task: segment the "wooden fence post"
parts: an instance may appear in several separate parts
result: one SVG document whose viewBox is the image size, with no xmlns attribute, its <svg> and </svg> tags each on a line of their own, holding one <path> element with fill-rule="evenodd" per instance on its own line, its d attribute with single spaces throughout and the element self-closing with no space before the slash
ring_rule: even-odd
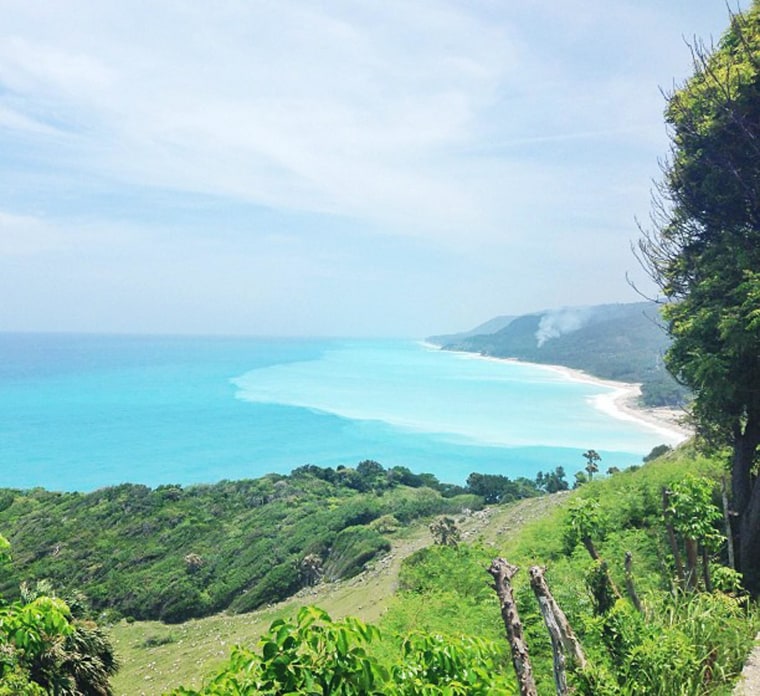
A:
<svg viewBox="0 0 760 696">
<path fill-rule="evenodd" d="M 534 566 L 529 570 L 531 586 L 535 594 L 546 626 L 551 638 L 554 661 L 554 673 L 555 685 L 558 696 L 566 696 L 568 692 L 565 654 L 569 653 L 571 661 L 580 669 L 586 668 L 586 659 L 579 642 L 566 617 L 551 593 L 544 577 L 545 568 Z"/>
<path fill-rule="evenodd" d="M 537 691 L 522 626 L 514 599 L 513 591 L 511 585 L 511 579 L 518 572 L 518 567 L 510 564 L 504 558 L 495 558 L 488 569 L 494 580 L 494 588 L 499 598 L 502 618 L 504 623 L 520 690 L 521 696 L 537 696 Z"/>
</svg>

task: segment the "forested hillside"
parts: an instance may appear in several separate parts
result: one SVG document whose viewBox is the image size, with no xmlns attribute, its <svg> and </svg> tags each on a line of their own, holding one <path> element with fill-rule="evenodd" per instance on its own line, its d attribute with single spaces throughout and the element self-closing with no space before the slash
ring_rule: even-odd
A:
<svg viewBox="0 0 760 696">
<path fill-rule="evenodd" d="M 492 332 L 430 337 L 429 341 L 447 350 L 461 350 L 495 357 L 512 358 L 544 364 L 558 364 L 585 371 L 600 378 L 642 383 L 642 400 L 647 406 L 681 405 L 688 393 L 674 381 L 665 368 L 662 359 L 670 341 L 661 324 L 657 304 L 641 302 L 555 310 L 521 316 L 511 319 L 504 327 Z"/>
<path fill-rule="evenodd" d="M 190 486 L 166 485 L 155 488 L 125 484 L 84 494 L 0 489 L 0 526 L 14 550 L 11 572 L 1 577 L 0 596 L 17 597 L 19 582 L 46 579 L 62 591 L 83 590 L 95 609 L 110 615 L 175 622 L 224 610 L 243 612 L 280 600 L 312 582 L 349 577 L 361 571 L 367 561 L 390 548 L 386 535 L 420 517 L 482 507 L 484 501 L 508 500 L 539 494 L 535 482 L 525 480 L 512 481 L 502 476 L 471 476 L 466 488 L 441 483 L 431 474 L 414 474 L 401 466 L 386 470 L 378 462 L 366 461 L 353 468 L 301 467 L 288 476 L 271 474 L 258 479 Z"/>
</svg>

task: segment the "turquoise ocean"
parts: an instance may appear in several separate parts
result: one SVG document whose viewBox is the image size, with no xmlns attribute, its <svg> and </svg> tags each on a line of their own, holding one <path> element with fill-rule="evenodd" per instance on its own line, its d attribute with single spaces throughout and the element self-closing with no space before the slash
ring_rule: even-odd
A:
<svg viewBox="0 0 760 696">
<path fill-rule="evenodd" d="M 537 472 L 564 465 L 569 477 L 583 466 L 582 452 L 592 447 L 602 455 L 601 469 L 641 463 L 641 457 L 663 441 L 663 435 L 643 424 L 614 418 L 593 406 L 593 398 L 610 391 L 608 387 L 570 380 L 555 371 L 538 366 L 441 351 L 411 340 L 280 339 L 211 337 L 116 336 L 0 333 L 0 487 L 87 491 L 116 483 L 187 484 L 256 477 L 271 472 L 287 473 L 298 465 L 351 466 L 370 458 L 388 467 L 402 465 L 416 472 L 431 472 L 444 482 L 463 483 L 472 471 L 534 477 Z"/>
</svg>

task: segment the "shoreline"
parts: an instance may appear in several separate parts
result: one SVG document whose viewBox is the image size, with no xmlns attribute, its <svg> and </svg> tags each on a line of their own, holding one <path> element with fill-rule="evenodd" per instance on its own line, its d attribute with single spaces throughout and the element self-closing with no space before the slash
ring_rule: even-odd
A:
<svg viewBox="0 0 760 696">
<path fill-rule="evenodd" d="M 622 382 L 594 377 L 583 371 L 559 365 L 543 365 L 539 363 L 529 363 L 517 360 L 517 362 L 538 367 L 546 367 L 560 374 L 568 380 L 601 386 L 614 390 L 608 393 L 595 396 L 590 399 L 593 406 L 599 410 L 615 418 L 644 425 L 668 438 L 667 444 L 674 446 L 682 443 L 694 435 L 693 431 L 681 422 L 686 413 L 678 409 L 665 407 L 656 408 L 639 406 L 638 400 L 641 395 L 641 384 Z"/>
<path fill-rule="evenodd" d="M 514 358 L 503 358 L 467 351 L 446 351 L 480 359 L 516 363 L 544 369 L 554 372 L 567 380 L 604 387 L 613 390 L 608 393 L 598 395 L 590 398 L 590 402 L 595 408 L 616 419 L 637 423 L 662 435 L 666 440 L 665 444 L 675 446 L 683 443 L 694 435 L 693 430 L 681 422 L 686 413 L 676 408 L 667 408 L 641 407 L 638 402 L 641 392 L 641 384 L 598 378 L 581 370 L 560 365 L 531 362 Z M 441 346 L 423 341 L 423 345 L 431 349 L 444 350 Z"/>
</svg>

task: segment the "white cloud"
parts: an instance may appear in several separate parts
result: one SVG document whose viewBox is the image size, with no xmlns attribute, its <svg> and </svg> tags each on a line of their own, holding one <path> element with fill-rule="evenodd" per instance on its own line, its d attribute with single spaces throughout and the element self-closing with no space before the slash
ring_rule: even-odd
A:
<svg viewBox="0 0 760 696">
<path fill-rule="evenodd" d="M 380 3 L 340 0 L 327 4 L 297 0 L 125 3 L 114 0 L 73 0 L 65 3 L 4 0 L 0 38 L 0 210 L 0 254 L 60 253 L 61 268 L 76 254 L 76 268 L 107 296 L 120 283 L 153 288 L 154 293 L 203 301 L 192 280 L 202 276 L 210 304 L 250 290 L 270 304 L 297 291 L 343 305 L 357 278 L 345 271 L 339 247 L 356 245 L 351 262 L 372 266 L 374 280 L 405 313 L 410 286 L 400 278 L 414 269 L 390 257 L 377 262 L 374 247 L 399 239 L 398 253 L 438 259 L 425 280 L 444 279 L 425 295 L 425 307 L 456 286 L 460 311 L 481 319 L 484 296 L 498 297 L 497 313 L 551 305 L 620 300 L 630 238 L 636 236 L 633 216 L 646 217 L 649 185 L 666 146 L 659 87 L 691 71 L 681 34 L 720 32 L 726 8 L 645 0 L 580 0 L 501 3 L 490 0 L 390 0 Z M 214 197 L 215 214 L 185 228 L 146 191 Z M 259 208 L 282 215 L 292 246 L 286 250 L 272 242 L 276 235 L 255 217 Z M 233 225 L 229 238 L 221 238 L 227 207 L 250 206 L 251 223 Z M 160 255 L 174 288 L 164 291 L 158 265 L 148 279 L 138 260 L 152 253 Z M 203 237 L 219 242 L 206 267 L 194 244 Z M 317 239 L 332 218 L 339 232 L 328 242 Z M 245 244 L 249 238 L 261 245 L 255 255 Z M 142 226 L 128 218 L 133 205 Z M 368 292 L 354 296 L 353 312 Z M 242 245 L 245 262 L 234 261 Z M 237 269 L 225 278 L 224 266 Z"/>
<path fill-rule="evenodd" d="M 54 225 L 33 216 L 11 214 L 0 210 L 0 258 L 31 255 L 62 248 L 62 242 L 60 230 Z"/>
</svg>

